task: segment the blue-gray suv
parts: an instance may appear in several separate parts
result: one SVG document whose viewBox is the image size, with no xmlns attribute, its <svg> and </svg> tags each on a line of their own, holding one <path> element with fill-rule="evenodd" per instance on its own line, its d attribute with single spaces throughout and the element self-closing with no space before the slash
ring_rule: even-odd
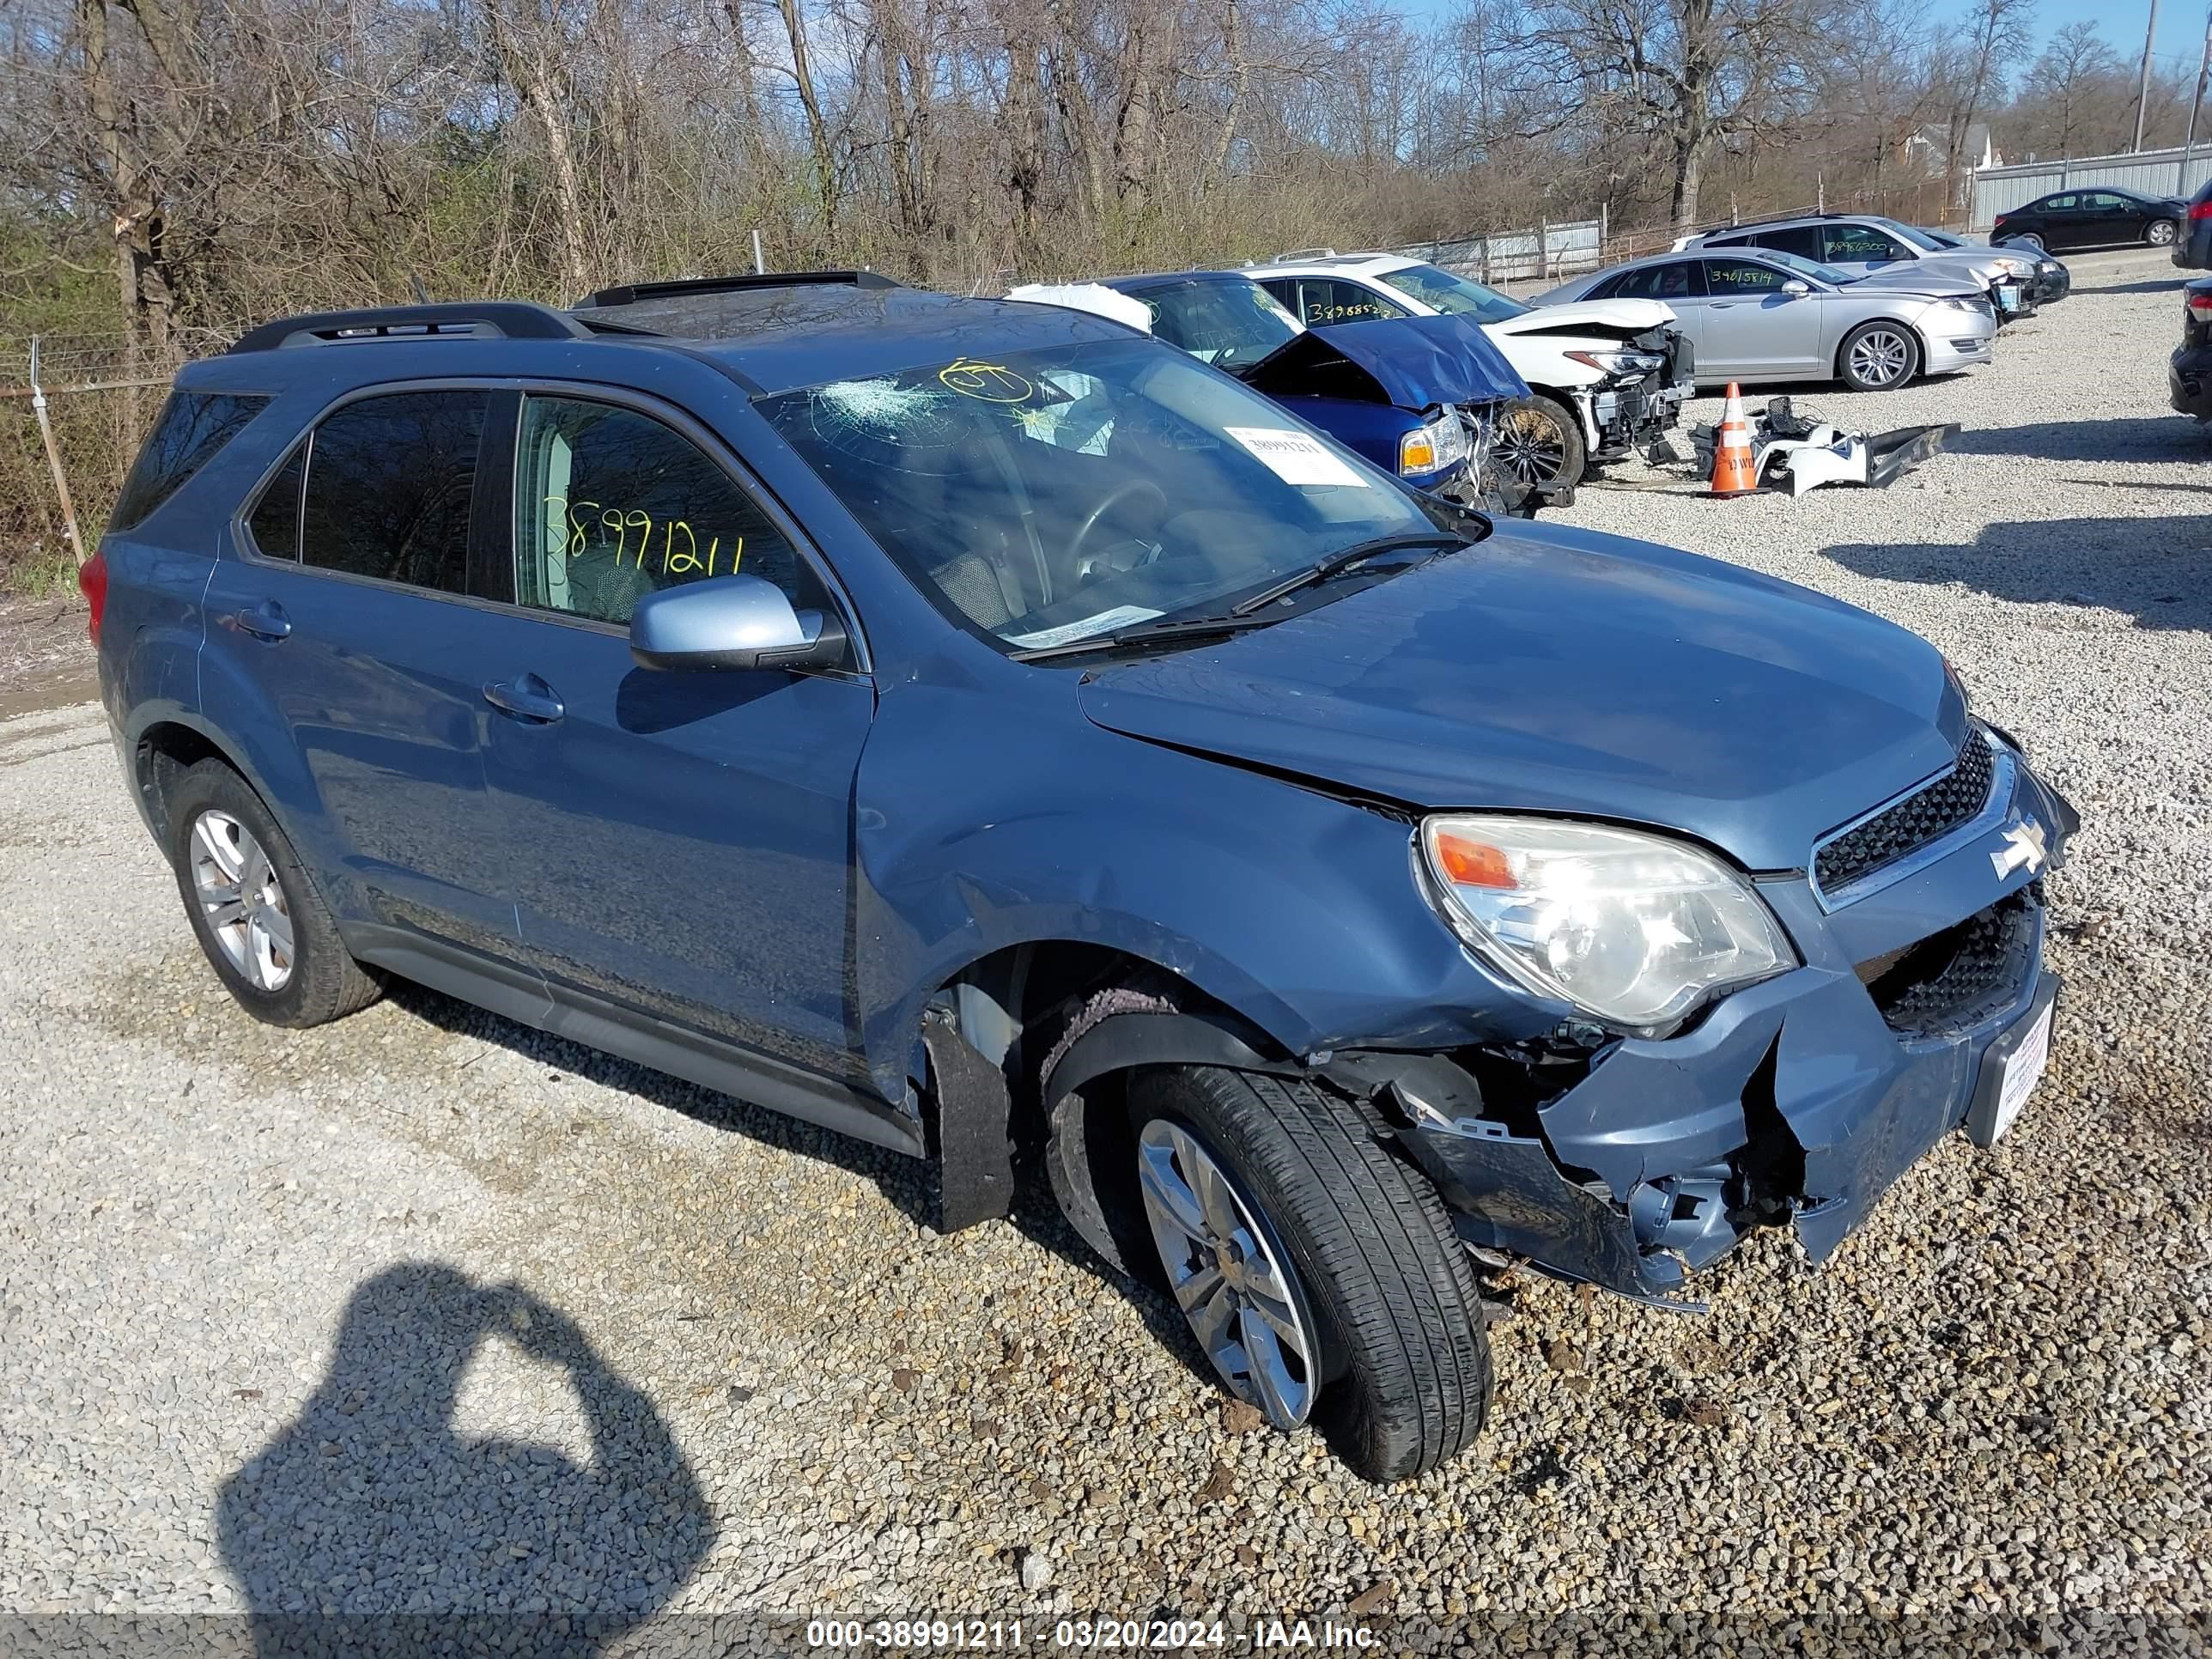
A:
<svg viewBox="0 0 2212 1659">
<path fill-rule="evenodd" d="M 1842 603 L 1677 550 L 1566 529 L 1501 523 L 1420 493 L 1227 375 L 1107 319 L 823 273 L 608 289 L 568 311 L 495 301 L 289 318 L 181 372 L 84 580 L 122 769 L 215 973 L 257 1018 L 307 1027 L 362 1007 L 391 975 L 937 1164 L 948 1228 L 1009 1212 L 1018 1176 L 1036 1177 L 1101 1256 L 1171 1292 L 1226 1385 L 1285 1429 L 1310 1421 L 1377 1480 L 1430 1468 L 1478 1433 L 1491 1394 L 1481 1275 L 1512 1257 L 1658 1305 L 1756 1227 L 1783 1224 L 1825 1257 L 1908 1166 L 1955 1129 L 1993 1143 L 2042 1070 L 2057 984 L 2042 968 L 2043 884 L 2076 819 L 1922 639 Z"/>
</svg>

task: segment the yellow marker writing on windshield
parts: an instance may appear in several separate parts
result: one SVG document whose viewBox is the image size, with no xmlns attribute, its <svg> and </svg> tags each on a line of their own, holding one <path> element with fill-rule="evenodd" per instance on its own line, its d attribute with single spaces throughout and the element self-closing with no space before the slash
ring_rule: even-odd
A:
<svg viewBox="0 0 2212 1659">
<path fill-rule="evenodd" d="M 1026 401 L 1035 392 L 1030 381 L 1006 367 L 968 359 L 963 356 L 939 372 L 939 381 L 948 389 L 965 396 L 989 402 L 1011 404 Z"/>
</svg>

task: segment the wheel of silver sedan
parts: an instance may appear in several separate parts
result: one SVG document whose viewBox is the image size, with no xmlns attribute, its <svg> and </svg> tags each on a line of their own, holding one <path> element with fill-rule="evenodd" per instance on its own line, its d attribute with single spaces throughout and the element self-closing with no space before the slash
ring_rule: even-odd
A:
<svg viewBox="0 0 2212 1659">
<path fill-rule="evenodd" d="M 255 836 L 236 817 L 211 808 L 201 812 L 193 822 L 190 847 L 192 885 L 210 933 L 233 967 L 254 987 L 265 991 L 278 991 L 290 980 L 294 965 L 294 934 L 289 908 L 272 860 Z"/>
<path fill-rule="evenodd" d="M 1171 1290 L 1208 1358 L 1234 1395 L 1259 1408 L 1279 1428 L 1296 1427 L 1309 1417 L 1319 1392 L 1318 1348 L 1292 1269 L 1256 1222 L 1254 1209 L 1219 1163 L 1188 1128 L 1156 1118 L 1144 1125 L 1139 1146 L 1140 1190 L 1149 1224 Z"/>
<path fill-rule="evenodd" d="M 1914 359 L 1914 344 L 1899 331 L 1893 328 L 1877 327 L 1864 331 L 1855 337 L 1849 347 L 1850 377 L 1858 385 L 1871 389 L 1882 389 L 1899 383 L 1909 375 Z"/>
</svg>

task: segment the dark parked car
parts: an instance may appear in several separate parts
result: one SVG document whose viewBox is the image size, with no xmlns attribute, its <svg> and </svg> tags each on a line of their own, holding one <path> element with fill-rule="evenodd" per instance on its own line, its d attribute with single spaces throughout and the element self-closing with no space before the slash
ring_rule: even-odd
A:
<svg viewBox="0 0 2212 1659">
<path fill-rule="evenodd" d="M 2185 284 L 2183 290 L 2182 343 L 2169 360 L 2169 391 L 2172 407 L 2200 421 L 2212 421 L 2212 277 L 2200 277 Z"/>
<path fill-rule="evenodd" d="M 1084 1239 L 1171 1293 L 1224 1382 L 1283 1428 L 1313 1422 L 1376 1480 L 1430 1468 L 1478 1433 L 1491 1390 L 1475 1255 L 1504 1252 L 1658 1305 L 1757 1226 L 1787 1225 L 1825 1258 L 1909 1165 L 1961 1126 L 1986 1146 L 2010 1125 L 2045 1063 L 2057 982 L 2042 968 L 2043 884 L 2075 819 L 1923 640 L 1848 605 L 1682 551 L 1449 508 L 1184 353 L 1103 318 L 829 274 L 605 290 L 570 313 L 499 301 L 289 318 L 181 372 L 83 582 L 122 770 L 215 975 L 253 1017 L 306 1028 L 362 1008 L 391 975 L 937 1164 L 947 1229 L 1008 1212 L 1018 1170 L 1039 1174 Z"/>
<path fill-rule="evenodd" d="M 2208 180 L 2189 200 L 2171 258 L 2173 264 L 2185 269 L 2212 269 L 2212 180 Z"/>
<path fill-rule="evenodd" d="M 2153 198 L 2109 185 L 2058 191 L 1995 217 L 1991 233 L 1992 242 L 2010 237 L 2032 237 L 2045 248 L 2056 251 L 2131 244 L 2166 246 L 2174 244 L 2187 213 L 2186 204 L 2170 198 Z"/>
</svg>

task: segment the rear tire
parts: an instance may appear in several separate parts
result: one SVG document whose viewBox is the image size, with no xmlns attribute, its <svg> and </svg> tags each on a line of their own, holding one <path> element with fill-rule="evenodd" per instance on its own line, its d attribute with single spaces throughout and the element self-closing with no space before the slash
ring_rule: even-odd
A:
<svg viewBox="0 0 2212 1659">
<path fill-rule="evenodd" d="M 1577 416 L 1566 405 L 1550 397 L 1539 394 L 1506 403 L 1496 416 L 1490 465 L 1492 473 L 1526 486 L 1553 483 L 1570 490 L 1582 481 L 1587 468 L 1587 447 Z"/>
<path fill-rule="evenodd" d="M 1920 347 L 1917 334 L 1905 325 L 1879 319 L 1854 328 L 1844 339 L 1838 354 L 1838 376 L 1855 391 L 1897 391 L 1910 383 L 1919 368 Z"/>
<path fill-rule="evenodd" d="M 1127 1089 L 1140 1184 L 1160 1261 L 1201 1346 L 1231 1391 L 1263 1409 L 1279 1427 L 1311 1420 L 1355 1471 L 1371 1481 L 1392 1482 L 1435 1468 L 1473 1442 L 1486 1422 L 1492 1391 L 1491 1361 L 1481 1304 L 1466 1255 L 1432 1185 L 1392 1154 L 1384 1126 L 1369 1109 L 1306 1081 L 1211 1067 L 1175 1067 L 1139 1073 Z M 1205 1165 L 1225 1176 L 1226 1200 L 1202 1206 L 1228 1216 L 1210 1251 L 1187 1226 L 1162 1220 L 1161 1173 L 1184 1177 L 1183 1202 L 1206 1192 Z M 1252 1380 L 1255 1357 L 1224 1329 L 1255 1329 L 1260 1350 L 1305 1347 L 1289 1401 Z"/>
<path fill-rule="evenodd" d="M 2178 228 L 2174 221 L 2168 219 L 2158 219 L 2151 222 L 2145 227 L 2144 240 L 2147 246 L 2156 247 L 2169 247 L 2177 240 Z"/>
<path fill-rule="evenodd" d="M 269 1024 L 297 1029 L 317 1025 L 364 1008 L 381 994 L 381 984 L 354 960 L 340 939 L 335 920 L 281 828 L 252 788 L 224 762 L 210 758 L 186 769 L 168 793 L 168 851 L 192 930 L 224 987 L 249 1014 Z"/>
</svg>

